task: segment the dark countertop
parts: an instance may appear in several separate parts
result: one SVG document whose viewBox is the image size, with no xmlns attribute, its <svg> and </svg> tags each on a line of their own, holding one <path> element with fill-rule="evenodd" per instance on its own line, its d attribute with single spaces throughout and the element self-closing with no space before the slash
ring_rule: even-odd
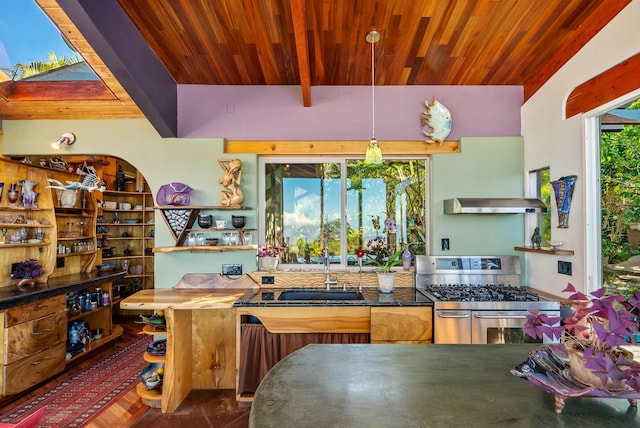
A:
<svg viewBox="0 0 640 428">
<path fill-rule="evenodd" d="M 125 275 L 125 271 L 118 271 L 99 273 L 96 269 L 88 273 L 79 273 L 52 278 L 45 283 L 37 283 L 31 286 L 20 286 L 4 287 L 0 288 L 0 310 L 12 307 L 42 299 L 83 289 L 88 287 L 92 287 L 121 278 Z"/>
<path fill-rule="evenodd" d="M 265 306 L 326 306 L 330 305 L 337 306 L 433 306 L 433 302 L 413 287 L 396 287 L 392 293 L 381 293 L 376 287 L 364 287 L 363 292 L 364 300 L 310 300 L 282 301 L 278 300 L 278 295 L 289 288 L 262 288 L 249 291 L 235 302 L 234 306 L 238 307 Z M 274 295 L 272 300 L 268 300 L 262 297 L 264 292 L 269 293 L 273 291 Z M 338 291 L 342 288 L 334 287 L 332 291 Z M 358 288 L 349 288 L 348 291 L 354 291 Z"/>
<path fill-rule="evenodd" d="M 512 374 L 510 370 L 525 360 L 536 345 L 399 345 L 346 345 L 309 345 L 289 355 L 271 369 L 256 391 L 250 413 L 249 427 L 256 428 L 291 426 L 300 427 L 565 427 L 640 427 L 637 408 L 631 407 L 626 399 L 584 398 L 568 398 L 562 414 L 554 413 L 554 396 Z"/>
</svg>

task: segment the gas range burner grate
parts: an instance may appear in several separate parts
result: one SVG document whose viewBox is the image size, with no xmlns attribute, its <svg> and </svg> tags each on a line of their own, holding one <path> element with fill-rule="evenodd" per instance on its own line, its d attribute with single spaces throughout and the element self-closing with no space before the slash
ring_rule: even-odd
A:
<svg viewBox="0 0 640 428">
<path fill-rule="evenodd" d="M 530 291 L 525 287 L 500 284 L 479 285 L 467 284 L 432 284 L 426 286 L 425 290 L 429 292 L 436 298 L 441 301 L 461 301 L 465 302 L 482 301 L 494 301 L 498 302 L 507 301 L 539 301 L 539 295 Z"/>
</svg>

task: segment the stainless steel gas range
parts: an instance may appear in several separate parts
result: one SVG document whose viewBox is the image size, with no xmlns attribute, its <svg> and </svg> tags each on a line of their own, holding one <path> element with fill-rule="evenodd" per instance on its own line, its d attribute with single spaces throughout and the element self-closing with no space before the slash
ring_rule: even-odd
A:
<svg viewBox="0 0 640 428">
<path fill-rule="evenodd" d="M 539 307 L 542 312 L 554 316 L 560 316 L 560 302 L 546 299 L 533 292 L 529 288 L 520 285 L 520 259 L 516 256 L 416 256 L 416 288 L 434 302 L 434 342 L 441 344 L 475 344 L 532 342 L 533 340 L 525 334 L 523 328 L 528 310 Z"/>
</svg>

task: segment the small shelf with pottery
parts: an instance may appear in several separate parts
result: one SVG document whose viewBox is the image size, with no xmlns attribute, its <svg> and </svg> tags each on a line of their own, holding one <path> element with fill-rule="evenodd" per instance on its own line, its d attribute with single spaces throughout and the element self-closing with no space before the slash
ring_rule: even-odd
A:
<svg viewBox="0 0 640 428">
<path fill-rule="evenodd" d="M 222 206 L 159 206 L 154 208 L 160 210 L 163 218 L 173 237 L 176 242 L 176 246 L 182 245 L 189 231 L 192 227 L 198 216 L 201 211 L 236 211 L 251 210 L 253 209 L 245 206 L 232 207 Z"/>
</svg>

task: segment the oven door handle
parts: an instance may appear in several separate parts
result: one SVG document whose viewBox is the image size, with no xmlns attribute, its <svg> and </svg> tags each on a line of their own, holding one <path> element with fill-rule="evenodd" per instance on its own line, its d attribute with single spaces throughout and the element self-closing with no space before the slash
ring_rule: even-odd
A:
<svg viewBox="0 0 640 428">
<path fill-rule="evenodd" d="M 475 312 L 474 312 L 473 316 L 475 317 L 473 318 L 484 319 L 527 319 L 527 316 L 523 315 L 509 315 L 505 314 L 487 315 L 480 315 L 479 313 Z"/>
<path fill-rule="evenodd" d="M 467 311 L 436 311 L 438 317 L 445 318 L 469 318 L 471 314 Z"/>
</svg>

